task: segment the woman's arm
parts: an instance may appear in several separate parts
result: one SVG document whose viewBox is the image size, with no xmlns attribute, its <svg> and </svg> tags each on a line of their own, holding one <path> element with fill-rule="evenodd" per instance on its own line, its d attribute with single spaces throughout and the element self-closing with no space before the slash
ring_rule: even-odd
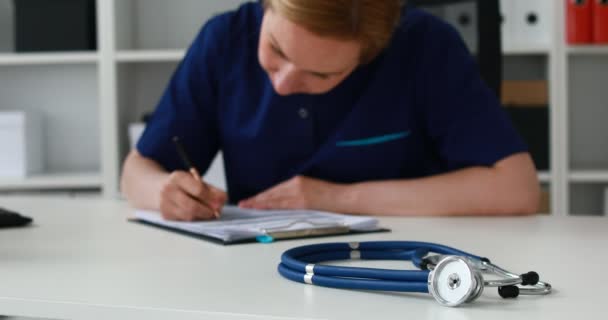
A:
<svg viewBox="0 0 608 320">
<path fill-rule="evenodd" d="M 226 193 L 201 181 L 199 177 L 195 177 L 190 173 L 183 171 L 168 172 L 156 162 L 143 156 L 135 150 L 130 153 L 125 161 L 121 181 L 121 189 L 132 206 L 142 209 L 161 211 L 164 218 L 172 220 L 182 220 L 189 221 L 214 219 L 226 201 L 227 197 Z"/>
<path fill-rule="evenodd" d="M 340 198 L 345 211 L 353 213 L 358 211 L 370 214 L 391 215 L 517 215 L 537 213 L 540 199 L 540 188 L 535 168 L 529 154 L 522 154 L 514 155 L 500 161 L 491 168 L 477 167 L 469 168 L 437 176 L 413 180 L 362 183 L 353 185 L 344 189 L 345 196 Z"/>
<path fill-rule="evenodd" d="M 405 216 L 416 215 L 520 215 L 537 213 L 540 197 L 540 189 L 535 168 L 529 154 L 521 153 L 503 159 L 490 168 L 480 167 L 469 168 L 442 175 L 412 180 L 401 180 L 374 182 L 366 182 L 347 185 L 335 184 L 303 177 L 297 177 L 241 203 L 242 207 L 265 209 L 311 209 L 358 214 Z"/>
<path fill-rule="evenodd" d="M 142 209 L 153 210 L 160 210 L 160 196 L 162 188 L 169 175 L 158 163 L 140 155 L 138 151 L 132 150 L 124 162 L 121 180 L 121 190 L 132 206 Z"/>
</svg>

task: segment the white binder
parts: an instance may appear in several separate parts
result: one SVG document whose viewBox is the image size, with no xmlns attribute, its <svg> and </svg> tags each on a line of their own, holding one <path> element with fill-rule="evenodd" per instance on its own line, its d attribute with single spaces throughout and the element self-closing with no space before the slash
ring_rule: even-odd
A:
<svg viewBox="0 0 608 320">
<path fill-rule="evenodd" d="M 511 44 L 516 47 L 537 49 L 535 48 L 547 49 L 550 47 L 552 40 L 553 12 L 553 6 L 557 3 L 562 3 L 554 0 L 502 0 L 512 2 L 512 3 L 506 6 L 512 6 L 512 28 L 513 36 Z"/>
<path fill-rule="evenodd" d="M 515 41 L 514 36 L 514 18 L 515 20 L 514 4 L 513 0 L 500 0 L 500 12 L 502 20 L 502 41 L 503 51 L 507 52 L 513 50 Z"/>
<path fill-rule="evenodd" d="M 449 5 L 446 5 L 444 9 L 444 19 L 457 29 L 466 44 L 471 52 L 477 52 L 478 48 L 478 28 L 477 5 L 475 1 L 472 1 Z"/>
</svg>

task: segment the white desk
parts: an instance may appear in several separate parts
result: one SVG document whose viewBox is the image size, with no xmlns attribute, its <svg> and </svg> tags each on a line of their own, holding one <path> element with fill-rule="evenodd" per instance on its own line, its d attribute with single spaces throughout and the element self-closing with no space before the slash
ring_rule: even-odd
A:
<svg viewBox="0 0 608 320">
<path fill-rule="evenodd" d="M 267 245 L 257 244 L 226 247 L 125 221 L 131 210 L 122 202 L 87 199 L 74 200 L 39 198 L 0 198 L 0 205 L 34 217 L 37 225 L 26 229 L 0 230 L 0 314 L 65 319 L 381 319 L 563 319 L 593 315 L 604 318 L 607 280 L 601 278 L 607 264 L 608 218 L 551 217 L 503 218 L 390 218 L 382 219 L 382 224 L 393 228 L 393 233 L 299 241 L 279 242 Z M 542 278 L 554 285 L 555 293 L 545 297 L 526 297 L 505 301 L 499 298 L 495 290 L 488 290 L 480 300 L 463 308 L 443 308 L 427 295 L 352 291 L 308 286 L 283 279 L 275 270 L 282 251 L 297 245 L 322 241 L 357 241 L 386 239 L 431 241 L 446 244 L 484 256 L 515 272 L 538 271 Z M 384 263 L 380 266 L 397 266 L 401 263 Z"/>
</svg>

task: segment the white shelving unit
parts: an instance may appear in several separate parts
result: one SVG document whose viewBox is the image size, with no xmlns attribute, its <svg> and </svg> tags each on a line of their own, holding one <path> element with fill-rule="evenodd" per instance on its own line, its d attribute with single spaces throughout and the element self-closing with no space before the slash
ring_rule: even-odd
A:
<svg viewBox="0 0 608 320">
<path fill-rule="evenodd" d="M 49 127 L 46 143 L 47 169 L 45 173 L 20 180 L 0 180 L 0 191 L 27 190 L 99 189 L 105 197 L 117 197 L 121 163 L 128 151 L 127 124 L 141 119 L 142 114 L 153 110 L 168 80 L 197 32 L 207 19 L 215 13 L 233 8 L 246 0 L 201 1 L 197 0 L 97 0 L 98 50 L 93 52 L 26 54 L 0 53 L 0 110 L 17 109 L 35 109 L 44 113 Z M 551 192 L 552 214 L 565 214 L 572 211 L 595 214 L 603 211 L 599 206 L 597 196 L 608 184 L 608 132 L 603 124 L 608 118 L 601 107 L 608 110 L 608 94 L 604 88 L 608 71 L 608 46 L 567 46 L 564 40 L 564 7 L 556 4 L 552 45 L 510 45 L 504 49 L 509 63 L 531 65 L 550 82 L 551 171 L 539 172 L 539 179 Z M 66 122 L 68 117 L 80 119 L 78 123 Z M 593 203 L 594 206 L 578 206 L 582 203 Z M 593 201 L 585 201 L 589 193 Z"/>
<path fill-rule="evenodd" d="M 45 135 L 43 139 L 45 168 L 44 172 L 19 179 L 10 179 L 0 178 L 0 191 L 21 191 L 80 189 L 101 189 L 103 186 L 101 177 L 99 141 L 100 133 L 98 129 L 102 121 L 98 116 L 99 104 L 97 88 L 98 54 L 93 52 L 75 52 L 71 53 L 0 54 L 0 110 L 25 110 L 41 114 L 44 119 Z"/>
</svg>

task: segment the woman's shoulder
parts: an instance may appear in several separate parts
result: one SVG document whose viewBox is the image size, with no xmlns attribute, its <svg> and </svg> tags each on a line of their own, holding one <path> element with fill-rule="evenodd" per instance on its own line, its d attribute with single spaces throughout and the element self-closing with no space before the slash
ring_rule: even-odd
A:
<svg viewBox="0 0 608 320">
<path fill-rule="evenodd" d="M 211 18 L 206 24 L 204 28 L 209 30 L 215 37 L 224 39 L 225 45 L 236 44 L 241 44 L 251 38 L 258 39 L 253 35 L 258 35 L 263 15 L 263 7 L 259 0 L 252 2 L 247 2 L 241 5 L 236 9 L 219 14 Z"/>
<path fill-rule="evenodd" d="M 403 8 L 402 18 L 395 33 L 395 41 L 402 43 L 407 43 L 410 48 L 414 45 L 418 47 L 423 47 L 430 44 L 438 42 L 449 43 L 453 44 L 460 41 L 460 36 L 457 30 L 452 26 L 440 18 L 426 11 L 407 6 Z"/>
</svg>

